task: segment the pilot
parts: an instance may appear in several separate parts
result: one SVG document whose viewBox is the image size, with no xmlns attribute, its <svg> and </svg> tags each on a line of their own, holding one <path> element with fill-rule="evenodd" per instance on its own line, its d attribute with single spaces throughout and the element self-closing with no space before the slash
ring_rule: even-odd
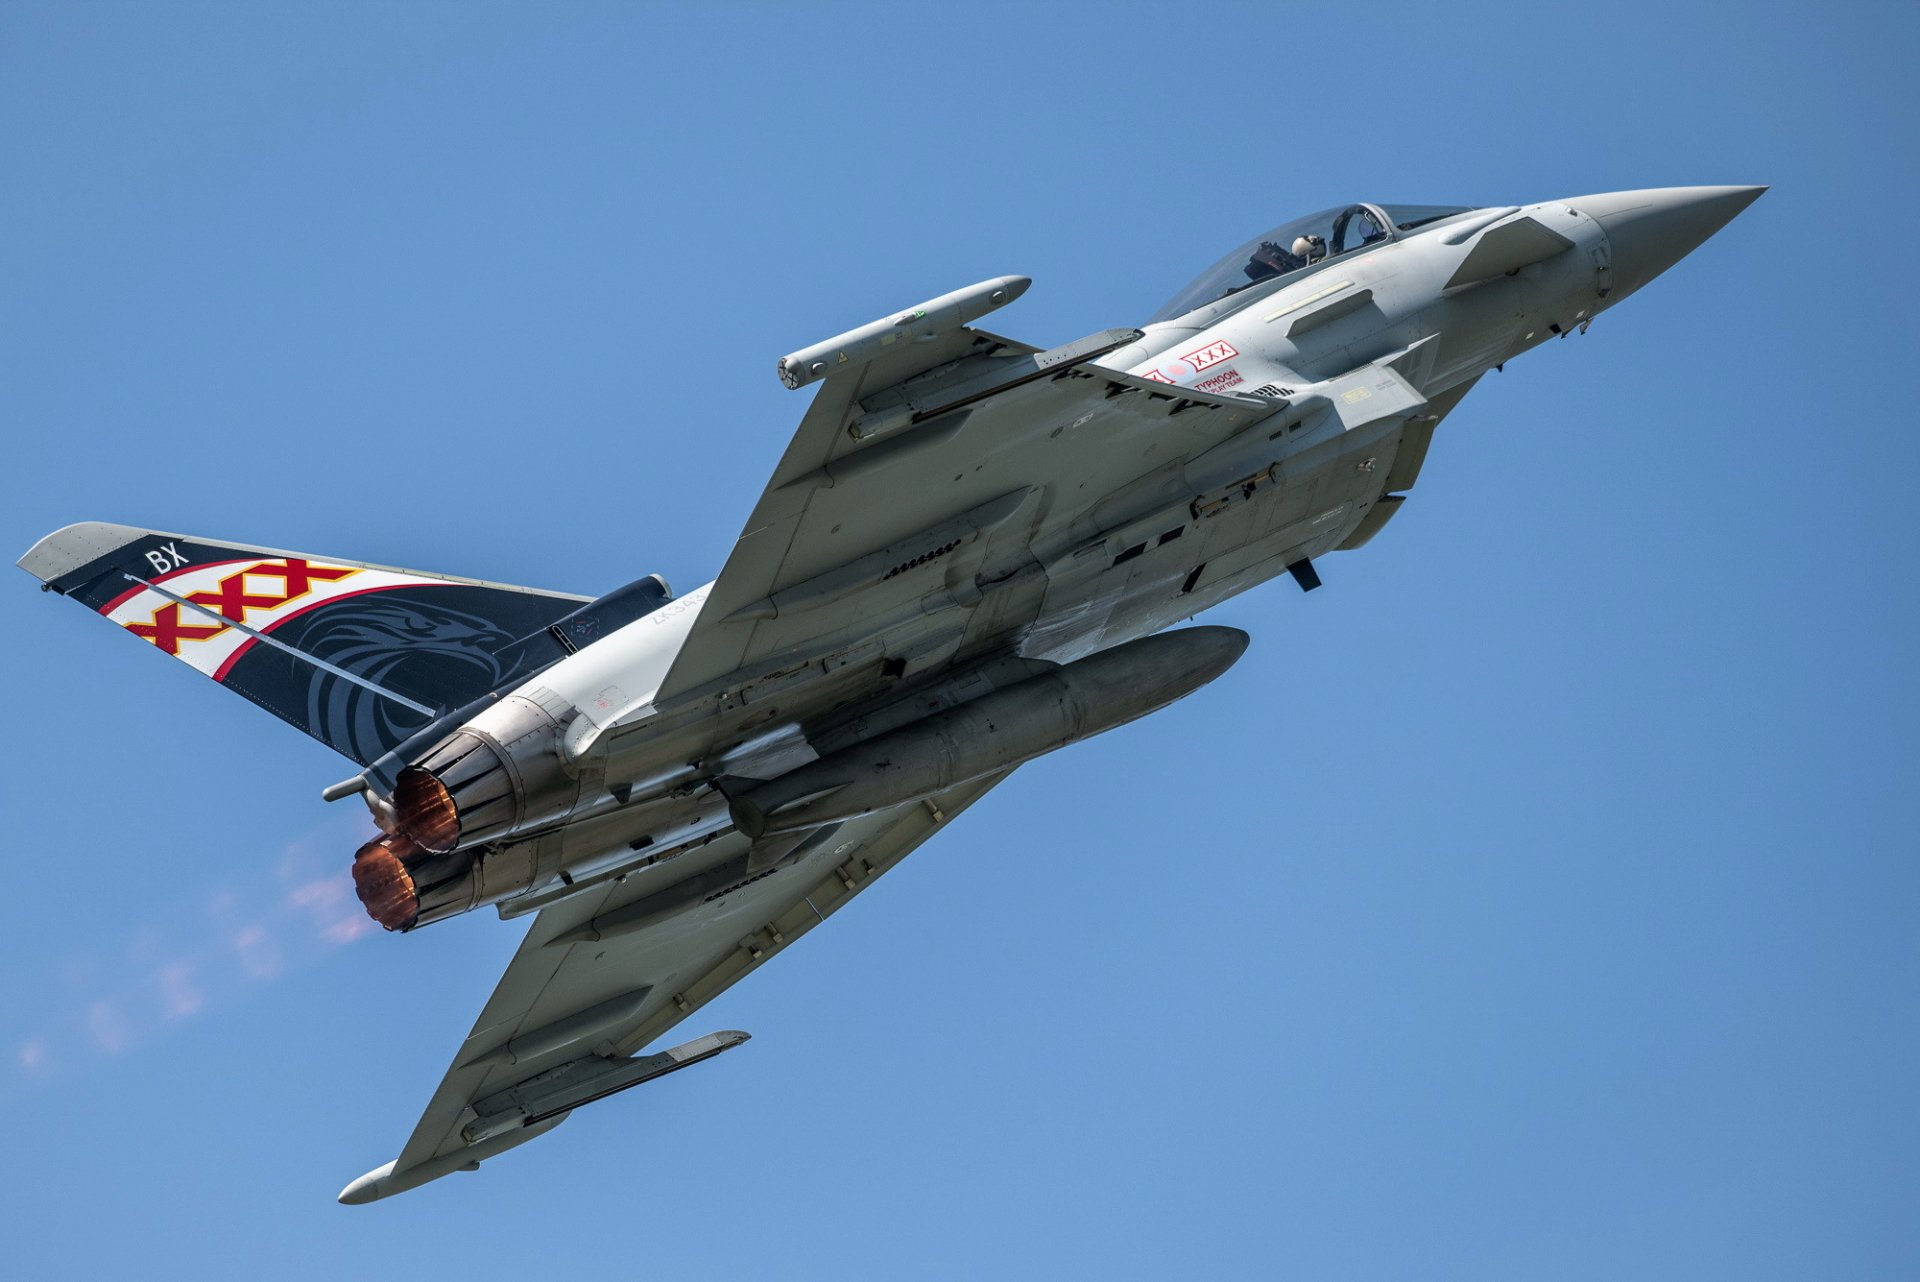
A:
<svg viewBox="0 0 1920 1282">
<path fill-rule="evenodd" d="M 1293 254 L 1304 266 L 1326 256 L 1326 243 L 1319 235 L 1306 234 L 1297 238 L 1292 247 Z"/>
<path fill-rule="evenodd" d="M 1256 282 L 1306 266 L 1306 261 L 1271 241 L 1263 241 L 1252 255 L 1244 270 L 1249 280 Z"/>
</svg>

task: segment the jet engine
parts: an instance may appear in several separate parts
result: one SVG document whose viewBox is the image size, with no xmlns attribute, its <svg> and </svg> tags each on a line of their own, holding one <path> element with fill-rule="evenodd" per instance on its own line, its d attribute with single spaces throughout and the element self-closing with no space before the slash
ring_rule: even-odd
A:
<svg viewBox="0 0 1920 1282">
<path fill-rule="evenodd" d="M 489 842 L 566 816 L 578 801 L 580 783 L 563 768 L 560 751 L 562 725 L 545 707 L 516 694 L 487 707 L 399 773 L 389 800 L 377 808 L 387 833 L 361 846 L 353 861 L 356 890 L 371 916 L 389 930 L 400 930 L 468 908 L 480 900 L 479 848 Z"/>
</svg>

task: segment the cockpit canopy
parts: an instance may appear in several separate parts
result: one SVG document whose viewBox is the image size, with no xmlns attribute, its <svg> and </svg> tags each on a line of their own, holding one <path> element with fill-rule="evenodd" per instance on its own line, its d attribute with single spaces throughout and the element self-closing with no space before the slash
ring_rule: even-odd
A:
<svg viewBox="0 0 1920 1282">
<path fill-rule="evenodd" d="M 1284 223 L 1232 252 L 1188 285 L 1151 318 L 1150 324 L 1170 320 L 1255 284 L 1302 270 L 1318 262 L 1372 245 L 1399 239 L 1403 233 L 1467 211 L 1472 207 L 1412 205 L 1349 204 Z"/>
</svg>

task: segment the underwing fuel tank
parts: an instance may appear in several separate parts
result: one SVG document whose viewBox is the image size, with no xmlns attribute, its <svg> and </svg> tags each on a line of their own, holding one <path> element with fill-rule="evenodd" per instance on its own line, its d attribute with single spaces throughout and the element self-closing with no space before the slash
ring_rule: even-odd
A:
<svg viewBox="0 0 1920 1282">
<path fill-rule="evenodd" d="M 735 779 L 723 783 L 734 823 L 750 838 L 799 831 L 923 799 L 951 787 L 1011 767 L 1118 726 L 1171 704 L 1221 675 L 1242 655 L 1249 641 L 1247 633 L 1225 627 L 1194 627 L 1139 639 L 1087 657 L 833 753 L 770 781 Z"/>
</svg>

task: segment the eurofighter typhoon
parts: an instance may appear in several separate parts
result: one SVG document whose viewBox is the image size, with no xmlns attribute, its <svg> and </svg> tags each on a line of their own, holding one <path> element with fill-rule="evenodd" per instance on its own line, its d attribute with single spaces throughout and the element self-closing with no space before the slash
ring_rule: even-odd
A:
<svg viewBox="0 0 1920 1282">
<path fill-rule="evenodd" d="M 579 1107 L 723 1052 L 747 1038 L 726 1030 L 648 1053 L 671 1029 L 836 911 L 1025 762 L 1145 715 L 1198 690 L 1239 660 L 1249 637 L 1229 627 L 1168 627 L 1282 573 L 1311 591 L 1327 553 L 1361 548 L 1404 508 L 1437 427 L 1487 371 L 1612 309 L 1724 226 L 1765 189 L 1697 187 L 1617 192 L 1505 209 L 1353 204 L 1285 223 L 1228 254 L 1139 328 L 1110 329 L 1047 350 L 973 326 L 1027 290 L 1027 277 L 988 279 L 790 354 L 777 367 L 788 388 L 819 388 L 717 579 L 680 597 L 652 576 L 595 599 L 104 523 L 77 523 L 44 538 L 19 561 L 33 576 L 351 758 L 361 769 L 322 794 L 364 801 L 373 827 L 350 870 L 366 911 L 388 931 L 407 932 L 484 905 L 532 926 L 396 1159 L 346 1185 L 341 1202 L 368 1203 L 477 1164 L 550 1131 Z"/>
</svg>

